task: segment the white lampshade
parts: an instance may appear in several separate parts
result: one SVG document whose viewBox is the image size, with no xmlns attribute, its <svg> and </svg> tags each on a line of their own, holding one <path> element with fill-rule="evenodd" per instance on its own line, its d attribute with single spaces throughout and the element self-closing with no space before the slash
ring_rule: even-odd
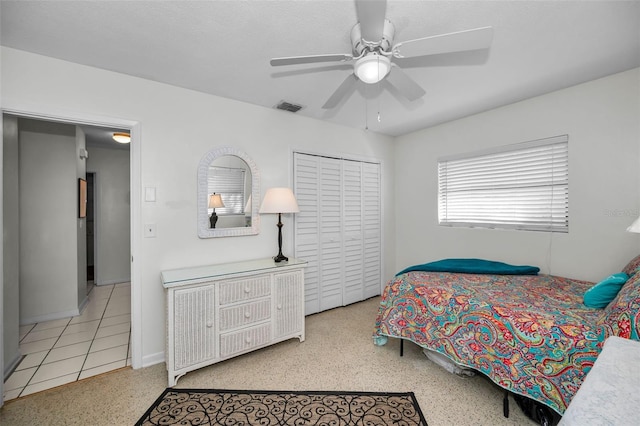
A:
<svg viewBox="0 0 640 426">
<path fill-rule="evenodd" d="M 366 83 L 371 84 L 377 83 L 385 77 L 389 73 L 391 66 L 390 60 L 385 56 L 374 54 L 370 54 L 359 59 L 354 66 L 355 73 L 360 80 Z"/>
<path fill-rule="evenodd" d="M 628 232 L 640 233 L 640 217 L 636 219 L 627 229 Z"/>
<path fill-rule="evenodd" d="M 218 208 L 225 207 L 220 194 L 215 194 L 215 193 L 211 195 L 209 199 L 209 203 L 208 207 L 211 208 Z"/>
<path fill-rule="evenodd" d="M 292 190 L 289 188 L 270 188 L 265 195 L 260 208 L 260 213 L 298 213 L 300 210 L 297 202 Z"/>
</svg>

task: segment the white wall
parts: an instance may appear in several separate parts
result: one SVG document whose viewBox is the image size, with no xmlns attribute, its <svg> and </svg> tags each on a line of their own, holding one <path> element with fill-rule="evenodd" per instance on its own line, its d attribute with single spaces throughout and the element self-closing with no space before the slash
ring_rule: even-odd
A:
<svg viewBox="0 0 640 426">
<path fill-rule="evenodd" d="M 131 275 L 130 228 L 130 171 L 129 150 L 100 148 L 94 145 L 88 147 L 89 155 L 87 162 L 87 171 L 96 173 L 95 190 L 96 205 L 95 236 L 96 245 L 95 262 L 95 278 L 98 285 L 118 283 L 130 281 Z"/>
<path fill-rule="evenodd" d="M 595 281 L 620 270 L 629 260 L 640 252 L 640 239 L 638 235 L 625 232 L 626 227 L 640 215 L 639 191 L 640 119 L 640 68 L 629 71 L 413 133 L 396 139 L 396 213 L 397 223 L 396 246 L 396 271 L 410 265 L 450 257 L 478 257 L 518 264 L 531 264 L 553 274 Z M 569 134 L 569 234 L 536 232 L 439 227 L 437 214 L 437 159 L 442 156 L 548 137 L 563 134 Z"/>
<path fill-rule="evenodd" d="M 3 116 L 3 204 L 4 208 L 3 227 L 3 254 L 4 266 L 3 271 L 4 293 L 3 301 L 4 305 L 3 312 L 4 362 L 3 368 L 5 373 L 10 372 L 20 359 L 19 342 L 19 306 L 16 302 L 19 298 L 19 217 L 18 160 L 18 121 L 16 117 Z"/>
<path fill-rule="evenodd" d="M 78 231 L 79 227 L 78 210 L 78 193 L 76 133 L 76 126 L 19 119 L 19 187 L 20 209 L 20 324 L 28 324 L 78 314 Z M 86 275 L 85 271 L 85 294 L 86 290 Z"/>
<path fill-rule="evenodd" d="M 157 238 L 142 238 L 139 249 L 140 282 L 132 284 L 140 287 L 144 303 L 132 308 L 140 311 L 143 365 L 164 359 L 164 295 L 159 273 L 165 269 L 272 256 L 277 247 L 277 229 L 273 215 L 262 217 L 260 235 L 226 238 L 198 239 L 196 219 L 197 169 L 200 159 L 208 150 L 223 145 L 231 145 L 243 150 L 257 163 L 261 177 L 261 194 L 271 187 L 291 185 L 291 150 L 295 148 L 322 153 L 372 157 L 383 160 L 384 255 L 386 278 L 393 274 L 395 262 L 394 231 L 394 149 L 391 138 L 362 130 L 347 128 L 273 109 L 260 107 L 127 76 L 2 47 L 2 70 L 3 105 L 31 105 L 35 108 L 75 112 L 103 117 L 115 117 L 140 122 L 141 162 L 132 166 L 141 170 L 142 187 L 156 187 L 157 202 L 143 202 L 139 205 L 142 224 L 155 223 L 157 231 Z M 283 252 L 292 253 L 292 225 L 289 218 L 284 218 Z"/>
</svg>

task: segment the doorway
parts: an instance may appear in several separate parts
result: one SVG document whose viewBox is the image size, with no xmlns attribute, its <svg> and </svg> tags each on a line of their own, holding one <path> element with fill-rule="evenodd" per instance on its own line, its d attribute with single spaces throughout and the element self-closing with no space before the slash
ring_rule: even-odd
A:
<svg viewBox="0 0 640 426">
<path fill-rule="evenodd" d="M 127 277 L 128 282 L 107 284 L 104 288 L 108 288 L 109 296 L 113 298 L 122 296 L 126 294 L 128 298 L 128 303 L 124 304 L 126 312 L 129 312 L 129 318 L 126 325 L 122 325 L 118 320 L 115 321 L 121 325 L 113 324 L 107 324 L 111 327 L 122 328 L 126 327 L 128 332 L 137 327 L 133 325 L 132 316 L 137 317 L 136 313 L 131 314 L 132 312 L 131 306 L 135 304 L 133 300 L 132 289 L 136 286 L 135 282 L 132 278 L 134 268 L 131 261 L 131 255 L 127 254 L 127 268 L 128 272 Z M 92 192 L 91 197 L 92 202 L 87 206 L 88 210 L 92 210 L 91 213 L 92 222 L 91 227 L 92 230 L 87 241 L 93 248 L 91 255 L 87 252 L 85 261 L 89 264 L 90 255 L 92 256 L 93 276 L 94 280 L 97 278 L 96 274 L 99 273 L 97 269 L 98 265 L 96 261 L 97 257 L 96 255 L 97 250 L 95 249 L 97 240 L 97 220 L 99 217 L 99 212 L 96 207 L 97 199 L 96 195 L 98 192 L 96 188 L 96 173 L 89 173 L 88 178 L 92 181 L 90 186 Z M 127 203 L 127 207 L 129 218 L 126 225 L 127 231 L 132 228 L 135 221 L 130 219 L 134 216 L 134 206 L 137 205 L 133 202 L 135 197 L 139 197 L 139 193 L 130 190 L 133 185 L 130 179 L 126 185 L 127 194 L 131 192 L 131 204 Z M 126 365 L 130 366 L 140 362 L 133 359 L 132 354 L 136 353 L 135 347 L 140 343 L 133 341 L 129 344 L 130 339 L 128 337 L 127 340 L 125 354 L 130 358 Z M 126 152 L 127 167 L 126 165 L 127 175 L 134 170 L 132 164 L 136 164 L 130 159 L 134 154 L 128 151 Z M 79 125 L 86 126 L 87 124 L 75 120 L 57 119 L 52 120 L 59 123 L 65 123 L 71 125 Z M 134 239 L 129 231 L 127 238 L 127 252 L 130 250 L 133 255 L 133 241 Z M 6 399 L 10 399 L 10 389 L 7 388 L 7 383 L 10 383 L 11 378 L 6 382 L 4 384 L 4 392 Z M 64 326 L 66 331 L 72 332 L 74 327 L 73 319 L 72 319 Z M 12 333 L 6 333 L 6 329 L 5 327 L 4 339 L 0 339 L 3 347 L 6 343 L 6 340 L 10 337 Z M 26 337 L 26 331 L 21 328 L 19 338 L 22 339 Z M 90 278 L 91 269 L 87 267 L 87 273 L 86 278 Z M 133 128 L 137 125 L 134 123 L 127 123 L 130 127 L 128 128 Z M 46 120 L 52 117 L 43 115 L 41 119 Z M 45 333 L 53 333 L 50 326 Z M 6 318 L 6 310 L 2 311 L 3 318 Z M 32 119 L 33 114 L 29 112 L 28 117 Z M 32 379 L 38 379 L 38 377 L 33 374 Z M 36 324 L 31 327 L 26 328 L 33 328 L 39 326 Z M 17 114 L 13 113 L 20 118 L 22 114 Z M 45 364 L 46 362 L 39 361 L 39 364 Z M 3 221 L 6 219 L 6 215 L 3 215 Z M 3 285 L 6 289 L 6 282 L 3 282 Z M 106 290 L 104 290 L 102 296 L 105 296 Z M 41 385 L 33 387 L 35 388 L 40 387 L 42 391 Z M 101 338 L 97 334 L 94 338 Z M 124 126 L 119 126 L 118 129 L 124 128 Z M 64 319 L 60 319 L 59 322 L 64 322 Z M 21 361 L 18 359 L 18 368 Z M 59 348 L 51 348 L 52 351 Z M 86 375 L 83 377 L 79 377 L 77 379 L 87 377 Z M 4 207 L 8 206 L 5 201 Z M 67 346 L 76 345 L 73 343 Z M 37 340 L 33 338 L 35 342 L 42 339 Z M 26 357 L 23 357 L 22 360 L 23 362 Z M 63 384 L 61 383 L 57 383 L 56 385 Z M 29 344 L 33 342 L 25 342 Z M 48 354 L 44 354 L 45 358 Z M 25 368 L 33 368 L 28 366 Z M 65 376 L 69 376 L 69 374 L 65 374 Z M 39 383 L 43 382 L 35 380 Z M 139 182 L 139 177 L 136 178 Z M 62 334 L 59 338 L 62 339 Z M 33 359 L 29 362 L 34 362 Z M 90 242 L 92 238 L 93 243 Z M 44 329 L 36 331 L 41 331 L 46 329 Z M 10 359 L 4 361 L 11 361 Z M 30 371 L 26 373 L 29 375 Z M 90 152 L 91 148 L 88 147 Z M 97 123 L 91 123 L 92 125 Z M 117 124 L 123 124 L 122 122 Z M 139 174 L 139 171 L 135 172 Z M 9 299 L 13 301 L 13 298 Z M 44 352 L 43 350 L 38 352 Z M 4 401 L 0 401 L 1 404 Z M 136 180 L 135 178 L 131 180 Z M 40 117 L 35 118 L 39 119 Z"/>
</svg>

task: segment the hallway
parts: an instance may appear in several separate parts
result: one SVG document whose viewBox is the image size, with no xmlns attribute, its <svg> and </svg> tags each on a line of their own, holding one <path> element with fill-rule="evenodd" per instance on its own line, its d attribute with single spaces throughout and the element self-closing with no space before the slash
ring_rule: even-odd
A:
<svg viewBox="0 0 640 426">
<path fill-rule="evenodd" d="M 80 316 L 39 323 L 20 327 L 20 351 L 24 357 L 16 369 L 4 383 L 4 400 L 6 401 L 131 365 L 130 335 L 131 323 L 130 309 L 131 303 L 131 286 L 129 282 L 93 287 L 88 296 L 89 302 Z"/>
</svg>

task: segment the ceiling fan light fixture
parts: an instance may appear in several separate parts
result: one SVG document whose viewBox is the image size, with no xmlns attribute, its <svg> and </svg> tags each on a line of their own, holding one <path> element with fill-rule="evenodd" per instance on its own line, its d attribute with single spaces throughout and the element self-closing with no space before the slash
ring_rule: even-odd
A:
<svg viewBox="0 0 640 426">
<path fill-rule="evenodd" d="M 115 134 L 114 132 L 112 137 L 116 142 L 124 144 L 130 143 L 131 139 L 129 134 L 128 133 L 116 132 Z"/>
<path fill-rule="evenodd" d="M 375 53 L 371 53 L 361 58 L 355 63 L 354 70 L 357 77 L 362 81 L 368 84 L 375 84 L 384 78 L 389 72 L 391 68 L 391 62 L 388 57 Z"/>
</svg>

